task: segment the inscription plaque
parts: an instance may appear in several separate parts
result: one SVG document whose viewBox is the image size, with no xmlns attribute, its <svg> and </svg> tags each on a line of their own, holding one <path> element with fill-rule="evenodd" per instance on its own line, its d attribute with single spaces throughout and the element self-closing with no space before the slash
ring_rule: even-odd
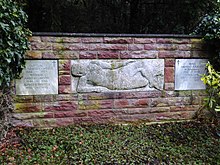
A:
<svg viewBox="0 0 220 165">
<path fill-rule="evenodd" d="M 22 71 L 21 75 L 21 79 L 17 79 L 16 82 L 16 94 L 19 95 L 34 95 L 53 94 L 58 94 L 58 71 L 57 60 L 26 60 L 26 66 L 24 70 Z"/>
<path fill-rule="evenodd" d="M 142 60 L 77 60 L 79 61 L 73 60 L 72 63 L 71 73 L 72 75 L 72 88 L 73 92 L 95 92 L 118 91 L 141 91 L 152 90 L 163 89 L 164 81 L 164 59 L 144 59 Z"/>
<path fill-rule="evenodd" d="M 206 87 L 201 80 L 201 75 L 206 73 L 206 63 L 209 61 L 206 59 L 176 59 L 175 66 L 175 90 L 199 90 L 206 89 Z"/>
</svg>

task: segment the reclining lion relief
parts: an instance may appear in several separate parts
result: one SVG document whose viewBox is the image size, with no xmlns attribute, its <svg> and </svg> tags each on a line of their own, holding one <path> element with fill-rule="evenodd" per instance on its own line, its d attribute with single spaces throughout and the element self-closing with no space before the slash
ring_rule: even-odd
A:
<svg viewBox="0 0 220 165">
<path fill-rule="evenodd" d="M 144 60 L 78 60 L 80 61 L 73 60 L 72 63 L 71 74 L 72 72 L 72 88 L 73 92 L 94 92 L 117 91 L 142 91 L 149 90 L 162 89 L 164 82 L 164 60 L 160 59 L 146 59 Z"/>
</svg>

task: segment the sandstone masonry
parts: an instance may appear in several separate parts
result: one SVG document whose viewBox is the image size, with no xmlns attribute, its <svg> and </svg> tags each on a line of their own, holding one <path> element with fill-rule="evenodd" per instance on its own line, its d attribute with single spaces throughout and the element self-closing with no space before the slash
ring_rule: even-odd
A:
<svg viewBox="0 0 220 165">
<path fill-rule="evenodd" d="M 63 126 L 78 123 L 116 123 L 139 122 L 156 122 L 174 120 L 190 119 L 198 108 L 202 105 L 202 101 L 205 94 L 205 90 L 197 91 L 174 91 L 175 67 L 175 59 L 205 58 L 208 54 L 206 45 L 199 38 L 181 37 L 145 37 L 138 36 L 124 37 L 116 36 L 112 37 L 108 36 L 68 36 L 64 37 L 54 36 L 36 36 L 30 37 L 31 46 L 31 50 L 27 52 L 26 59 L 31 60 L 37 59 L 42 60 L 51 59 L 58 60 L 58 73 L 59 77 L 58 88 L 58 94 L 48 95 L 20 95 L 15 97 L 15 110 L 13 114 L 13 123 L 18 126 L 41 127 L 50 127 Z M 164 86 L 162 90 L 137 91 L 103 92 L 89 92 L 87 93 L 73 92 L 71 88 L 71 61 L 76 60 L 100 60 L 98 59 L 107 60 L 156 59 L 164 59 Z"/>
</svg>

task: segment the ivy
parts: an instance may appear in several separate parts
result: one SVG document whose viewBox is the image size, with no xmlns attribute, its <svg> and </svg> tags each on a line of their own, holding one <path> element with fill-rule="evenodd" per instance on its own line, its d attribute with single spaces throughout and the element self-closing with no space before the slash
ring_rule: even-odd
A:
<svg viewBox="0 0 220 165">
<path fill-rule="evenodd" d="M 26 27 L 25 29 L 25 25 L 27 22 L 27 16 L 25 12 L 24 12 L 19 4 L 11 0 L 1 0 L 0 3 L 0 85 L 1 89 L 6 88 L 4 87 L 9 87 L 12 80 L 19 77 L 20 74 L 25 65 L 24 56 L 25 53 L 28 48 L 28 38 L 31 34 L 31 33 Z"/>
</svg>

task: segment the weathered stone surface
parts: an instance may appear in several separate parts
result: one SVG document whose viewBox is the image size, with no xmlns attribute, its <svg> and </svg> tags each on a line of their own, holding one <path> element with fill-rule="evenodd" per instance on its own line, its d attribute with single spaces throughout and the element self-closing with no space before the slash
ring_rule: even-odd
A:
<svg viewBox="0 0 220 165">
<path fill-rule="evenodd" d="M 62 85 L 70 85 L 71 83 L 71 76 L 69 75 L 63 75 L 59 76 L 59 84 Z"/>
<path fill-rule="evenodd" d="M 118 44 L 122 44 L 133 43 L 133 39 L 131 38 L 115 38 L 105 37 L 104 39 L 104 43 L 109 43 Z"/>
<path fill-rule="evenodd" d="M 129 44 L 128 46 L 128 50 L 136 51 L 140 50 L 144 50 L 144 45 L 142 44 Z"/>
<path fill-rule="evenodd" d="M 59 94 L 67 94 L 71 93 L 71 85 L 59 85 L 59 90 L 58 88 Z"/>
<path fill-rule="evenodd" d="M 118 51 L 99 51 L 98 54 L 98 58 L 101 59 L 118 59 L 120 54 L 120 52 Z"/>
<path fill-rule="evenodd" d="M 61 102 L 57 102 L 45 103 L 44 106 L 44 110 L 47 111 L 76 111 L 77 109 L 77 103 L 74 101 L 59 101 Z"/>
<path fill-rule="evenodd" d="M 165 83 L 173 83 L 174 81 L 174 67 L 166 67 L 165 70 Z"/>
<path fill-rule="evenodd" d="M 130 59 L 128 58 L 133 59 L 153 59 L 157 57 L 158 56 L 158 52 L 156 51 L 150 51 L 144 50 L 142 51 L 121 51 L 120 58 L 123 59 Z"/>
<path fill-rule="evenodd" d="M 103 37 L 98 37 L 94 38 L 95 37 L 91 38 L 82 38 L 81 41 L 82 39 L 82 43 L 99 43 L 103 42 Z"/>
<path fill-rule="evenodd" d="M 113 100 L 79 100 L 78 105 L 79 103 L 79 110 L 91 110 L 102 109 L 106 109 L 113 108 Z"/>
<path fill-rule="evenodd" d="M 43 108 L 41 103 L 15 103 L 15 108 L 14 112 L 17 113 L 27 113 L 36 112 L 40 112 L 44 109 Z"/>
<path fill-rule="evenodd" d="M 79 55 L 79 59 L 96 59 L 97 57 L 97 51 L 81 51 Z"/>
<path fill-rule="evenodd" d="M 90 60 L 86 60 L 72 61 L 72 88 L 73 92 L 96 92 L 117 91 L 124 91 L 128 90 L 139 91 L 162 89 L 164 82 L 164 59 L 151 60 L 147 59 L 148 60 Z"/>
<path fill-rule="evenodd" d="M 140 43 L 149 44 L 157 42 L 156 41 L 156 39 L 154 38 L 135 38 L 134 41 L 134 43 Z"/>
<path fill-rule="evenodd" d="M 206 59 L 178 59 L 176 60 L 175 75 L 175 90 L 193 90 L 204 89 L 206 88 L 202 81 L 201 80 L 201 75 L 206 73 L 205 68 L 206 64 L 208 60 Z"/>
<path fill-rule="evenodd" d="M 25 55 L 25 58 L 30 59 L 41 59 L 42 57 L 42 52 L 40 51 L 27 51 Z"/>
<path fill-rule="evenodd" d="M 27 60 L 26 63 L 26 67 L 23 71 L 21 75 L 22 78 L 16 80 L 16 94 L 19 95 L 30 95 L 49 94 L 58 94 L 58 79 L 57 60 Z"/>
</svg>

